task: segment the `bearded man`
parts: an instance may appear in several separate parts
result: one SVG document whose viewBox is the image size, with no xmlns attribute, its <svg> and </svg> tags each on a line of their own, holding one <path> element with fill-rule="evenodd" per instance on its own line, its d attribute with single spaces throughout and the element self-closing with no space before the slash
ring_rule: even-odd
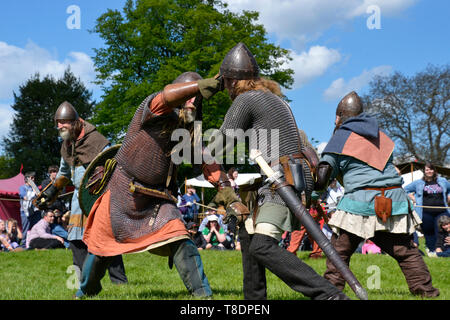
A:
<svg viewBox="0 0 450 320">
<path fill-rule="evenodd" d="M 211 296 L 212 292 L 197 248 L 190 238 L 180 212 L 176 205 L 177 200 L 174 196 L 178 188 L 176 180 L 176 166 L 171 157 L 176 142 L 171 139 L 172 132 L 178 128 L 192 129 L 193 121 L 200 116 L 202 98 L 208 98 L 219 90 L 220 82 L 215 79 L 203 79 L 196 72 L 185 72 L 161 91 L 152 94 L 145 99 L 138 108 L 130 124 L 122 145 L 115 156 L 116 165 L 104 192 L 93 206 L 89 215 L 83 241 L 87 244 L 89 251 L 83 271 L 80 289 L 76 293 L 77 297 L 97 295 L 101 290 L 100 282 L 113 256 L 120 254 L 142 252 L 146 251 L 169 257 L 169 268 L 174 264 L 187 290 L 193 295 L 203 297 Z"/>
<path fill-rule="evenodd" d="M 406 193 L 402 188 L 402 178 L 397 172 L 393 162 L 394 142 L 379 128 L 377 119 L 363 112 L 363 103 L 356 92 L 350 92 L 337 105 L 334 134 L 322 152 L 316 189 L 324 190 L 329 181 L 337 177 L 346 190 L 328 224 L 334 231 L 331 242 L 343 260 L 348 265 L 351 257 L 361 241 L 369 239 L 397 261 L 405 277 L 411 293 L 427 297 L 439 296 L 439 290 L 433 287 L 430 273 L 418 249 L 414 246 L 412 234 L 421 221 L 413 209 Z M 327 258 L 327 267 L 324 277 L 340 289 L 344 288 L 345 282 L 341 274 Z"/>
<path fill-rule="evenodd" d="M 87 167 L 94 158 L 102 151 L 110 147 L 110 142 L 101 134 L 96 130 L 95 126 L 80 118 L 75 108 L 69 102 L 65 101 L 60 105 L 55 113 L 54 120 L 62 140 L 60 166 L 55 181 L 64 181 L 64 186 L 71 179 L 75 188 L 71 202 L 71 212 L 68 227 L 68 239 L 73 256 L 73 264 L 82 271 L 83 266 L 87 253 L 87 247 L 82 240 L 86 221 L 79 204 L 78 197 L 80 184 Z M 125 272 L 123 261 L 121 256 L 116 256 L 113 260 L 108 269 L 111 281 L 117 284 L 123 284 L 128 282 Z M 47 198 L 52 198 L 51 193 L 62 187 L 62 184 L 54 188 L 49 188 L 45 191 Z M 52 186 L 57 185 L 54 181 Z"/>
<path fill-rule="evenodd" d="M 294 166 L 305 173 L 306 197 L 309 201 L 313 186 L 310 165 L 306 155 L 307 151 L 302 143 L 296 123 L 289 106 L 282 98 L 280 87 L 276 82 L 259 77 L 259 68 L 251 52 L 243 43 L 239 43 L 228 52 L 220 67 L 220 74 L 223 78 L 224 86 L 233 102 L 226 114 L 218 136 L 214 141 L 220 141 L 220 135 L 236 138 L 235 133 L 250 130 L 250 143 L 257 141 L 259 146 L 266 146 L 265 150 L 260 149 L 265 160 L 273 166 L 283 171 L 290 184 L 300 176 L 290 174 L 290 167 Z M 240 215 L 239 231 L 244 277 L 244 299 L 267 299 L 267 292 L 265 271 L 266 267 L 293 289 L 312 299 L 348 299 L 348 297 L 303 262 L 294 254 L 278 246 L 279 242 L 284 231 L 292 231 L 299 227 L 299 223 L 278 194 L 266 182 L 257 191 L 257 204 L 246 203 L 249 207 L 256 208 L 250 217 L 243 222 Z M 213 201 L 228 206 L 229 202 L 236 201 L 232 188 L 226 185 L 218 195 Z M 208 174 L 208 170 L 203 170 L 209 182 L 216 182 L 219 174 Z M 210 151 L 217 150 L 218 145 L 213 142 L 207 146 Z M 296 184 L 300 197 L 302 187 Z M 227 145 L 224 149 L 229 150 Z"/>
</svg>

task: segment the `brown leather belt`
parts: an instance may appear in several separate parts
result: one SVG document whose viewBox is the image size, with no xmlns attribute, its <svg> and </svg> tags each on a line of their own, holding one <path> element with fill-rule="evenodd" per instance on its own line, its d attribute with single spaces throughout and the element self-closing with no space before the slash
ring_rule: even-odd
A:
<svg viewBox="0 0 450 320">
<path fill-rule="evenodd" d="M 381 191 L 384 196 L 384 191 L 389 190 L 400 188 L 402 188 L 402 186 L 392 186 L 390 187 L 382 187 L 378 188 L 374 187 L 373 188 L 369 187 L 370 188 L 364 188 L 364 190 L 372 190 Z"/>
</svg>

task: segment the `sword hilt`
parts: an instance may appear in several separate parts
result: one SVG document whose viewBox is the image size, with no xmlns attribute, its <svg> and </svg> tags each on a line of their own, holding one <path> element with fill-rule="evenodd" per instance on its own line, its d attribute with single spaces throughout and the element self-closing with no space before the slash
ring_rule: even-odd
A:
<svg viewBox="0 0 450 320">
<path fill-rule="evenodd" d="M 266 176 L 269 177 L 264 181 L 267 183 L 272 184 L 276 182 L 277 183 L 281 183 L 280 179 L 284 176 L 282 172 L 280 171 L 274 171 L 265 160 L 262 156 L 262 153 L 258 150 L 253 148 L 250 152 L 250 159 L 258 164 Z"/>
</svg>

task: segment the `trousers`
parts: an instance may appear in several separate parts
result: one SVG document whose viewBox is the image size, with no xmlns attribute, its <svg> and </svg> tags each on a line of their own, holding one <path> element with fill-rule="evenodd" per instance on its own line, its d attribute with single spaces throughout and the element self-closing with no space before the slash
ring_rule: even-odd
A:
<svg viewBox="0 0 450 320">
<path fill-rule="evenodd" d="M 294 290 L 312 299 L 317 300 L 327 299 L 332 296 L 340 293 L 340 290 L 318 274 L 309 266 L 298 258 L 296 255 L 278 246 L 278 241 L 272 237 L 265 235 L 256 233 L 252 235 L 248 234 L 243 224 L 240 225 L 239 235 L 241 246 L 244 280 L 243 285 L 244 295 L 244 299 L 250 300 L 261 300 L 267 298 L 267 288 L 265 272 L 266 268 L 273 273 Z"/>
<path fill-rule="evenodd" d="M 439 290 L 433 287 L 430 273 L 418 249 L 414 246 L 412 235 L 404 234 L 397 234 L 381 231 L 377 231 L 371 240 L 385 252 L 395 259 L 398 263 L 404 275 L 411 293 L 431 297 L 439 295 Z M 332 244 L 345 263 L 349 265 L 350 259 L 359 244 L 363 239 L 351 233 L 341 229 L 339 236 L 333 233 L 331 240 Z M 326 264 L 327 268 L 323 276 L 340 289 L 343 290 L 345 285 L 345 280 L 333 264 L 327 259 Z"/>
<path fill-rule="evenodd" d="M 111 282 L 117 284 L 127 284 L 128 280 L 125 273 L 125 269 L 122 256 L 118 254 L 118 256 L 111 257 L 110 261 L 108 264 L 107 268 Z M 73 264 L 79 268 L 82 273 L 83 267 L 88 254 L 88 250 L 87 247 L 82 240 L 73 240 L 69 242 L 69 246 L 72 251 L 73 259 Z"/>
<path fill-rule="evenodd" d="M 204 271 L 202 262 L 196 246 L 191 240 L 181 240 L 169 244 L 172 258 L 175 266 L 184 284 L 189 292 L 195 296 L 205 297 L 213 295 L 207 278 Z M 106 270 L 112 262 L 115 257 L 103 257 L 88 253 L 83 267 L 81 279 L 80 288 L 76 293 L 77 297 L 97 295 L 102 290 L 101 281 L 105 274 Z"/>
</svg>

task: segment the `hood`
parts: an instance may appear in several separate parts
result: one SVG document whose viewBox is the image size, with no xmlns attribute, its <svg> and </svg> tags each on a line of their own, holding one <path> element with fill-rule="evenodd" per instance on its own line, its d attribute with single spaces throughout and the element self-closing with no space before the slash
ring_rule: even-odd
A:
<svg viewBox="0 0 450 320">
<path fill-rule="evenodd" d="M 370 139 L 371 138 L 377 138 L 379 133 L 379 127 L 378 122 L 376 118 L 366 113 L 361 113 L 360 115 L 350 118 L 344 122 L 338 130 L 347 130 Z"/>
</svg>

